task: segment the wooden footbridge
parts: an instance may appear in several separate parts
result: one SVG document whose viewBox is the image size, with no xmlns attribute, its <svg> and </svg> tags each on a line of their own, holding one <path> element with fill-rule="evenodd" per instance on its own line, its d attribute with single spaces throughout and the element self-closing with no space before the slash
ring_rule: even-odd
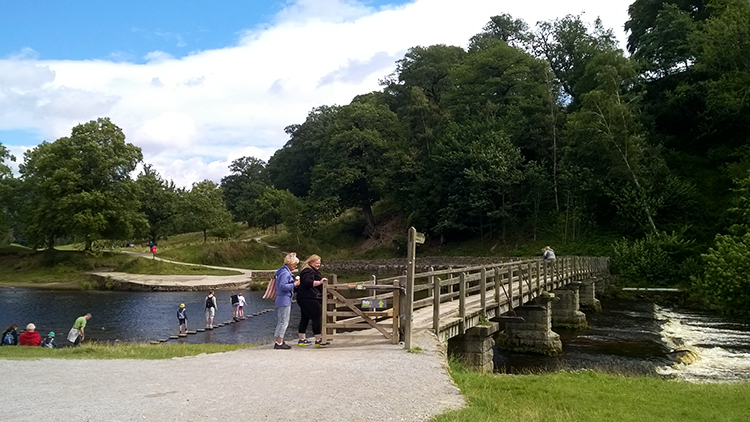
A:
<svg viewBox="0 0 750 422">
<path fill-rule="evenodd" d="M 402 340 L 407 349 L 411 347 L 411 335 L 414 330 L 432 330 L 443 341 L 465 333 L 470 329 L 494 318 L 516 319 L 514 309 L 549 296 L 549 292 L 585 280 L 609 274 L 608 259 L 597 257 L 560 257 L 554 262 L 530 259 L 486 265 L 456 268 L 415 273 L 415 244 L 420 238 L 412 227 L 409 232 L 409 259 L 407 273 L 403 276 L 381 279 L 374 278 L 365 282 L 350 284 L 337 284 L 334 276 L 331 283 L 324 283 L 323 308 L 323 336 L 327 339 L 351 331 L 368 330 L 377 338 L 386 338 L 395 344 Z"/>
</svg>

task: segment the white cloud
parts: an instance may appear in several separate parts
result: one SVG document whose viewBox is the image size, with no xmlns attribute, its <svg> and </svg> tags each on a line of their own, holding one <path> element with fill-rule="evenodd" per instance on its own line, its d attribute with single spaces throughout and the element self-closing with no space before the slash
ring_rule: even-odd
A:
<svg viewBox="0 0 750 422">
<path fill-rule="evenodd" d="M 164 52 L 154 51 L 145 56 L 146 64 L 135 64 L 116 60 L 39 61 L 32 50 L 0 62 L 0 130 L 25 129 L 42 133 L 47 141 L 69 135 L 72 126 L 107 115 L 123 129 L 129 141 L 144 149 L 144 159 L 165 177 L 184 187 L 203 179 L 218 181 L 228 172 L 227 165 L 245 154 L 265 160 L 288 140 L 283 127 L 303 122 L 308 112 L 315 106 L 349 103 L 354 96 L 379 89 L 378 81 L 395 70 L 395 63 L 410 47 L 438 44 L 466 46 L 470 37 L 481 31 L 491 16 L 506 12 L 531 24 L 587 10 L 584 19 L 592 21 L 600 14 L 606 26 L 622 27 L 630 1 L 603 2 L 590 0 L 573 0 L 566 2 L 513 2 L 493 0 L 417 0 L 406 5 L 375 10 L 353 0 L 298 0 L 290 2 L 270 24 L 243 32 L 236 45 L 220 49 L 199 52 L 177 59 Z"/>
</svg>

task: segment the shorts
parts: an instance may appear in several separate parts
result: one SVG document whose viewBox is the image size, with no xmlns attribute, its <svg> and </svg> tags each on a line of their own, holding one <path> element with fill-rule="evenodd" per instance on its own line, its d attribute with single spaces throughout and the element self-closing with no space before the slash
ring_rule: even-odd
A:
<svg viewBox="0 0 750 422">
<path fill-rule="evenodd" d="M 179 319 L 178 317 L 179 324 L 181 325 L 186 324 L 186 319 Z"/>
<path fill-rule="evenodd" d="M 205 314 L 206 316 L 206 318 L 213 318 L 215 315 L 215 308 L 213 307 L 209 308 L 206 308 Z"/>
</svg>

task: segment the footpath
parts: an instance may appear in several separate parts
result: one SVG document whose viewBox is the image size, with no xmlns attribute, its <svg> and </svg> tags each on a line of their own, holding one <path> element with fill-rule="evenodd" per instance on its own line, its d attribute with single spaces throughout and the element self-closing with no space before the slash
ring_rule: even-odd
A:
<svg viewBox="0 0 750 422">
<path fill-rule="evenodd" d="M 294 421 L 426 421 L 435 415 L 464 406 L 464 399 L 450 377 L 443 346 L 430 332 L 420 332 L 414 339 L 414 345 L 422 349 L 419 353 L 409 353 L 401 347 L 384 342 L 360 345 L 337 339 L 326 349 L 293 346 L 291 350 L 274 350 L 270 345 L 224 353 L 160 360 L 0 360 L 3 389 L 0 401 L 4 421 Z"/>
</svg>

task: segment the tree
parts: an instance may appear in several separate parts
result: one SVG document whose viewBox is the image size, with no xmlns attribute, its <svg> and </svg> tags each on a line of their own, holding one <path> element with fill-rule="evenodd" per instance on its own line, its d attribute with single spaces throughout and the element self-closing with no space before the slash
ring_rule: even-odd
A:
<svg viewBox="0 0 750 422">
<path fill-rule="evenodd" d="M 37 246 L 46 243 L 48 248 L 53 248 L 55 236 L 64 235 L 73 236 L 84 241 L 86 250 L 90 249 L 93 242 L 100 239 L 126 239 L 146 229 L 147 221 L 140 209 L 135 182 L 129 177 L 142 158 L 140 148 L 125 142 L 124 132 L 107 118 L 101 118 L 74 127 L 70 137 L 63 137 L 52 143 L 44 142 L 34 149 L 26 152 L 24 162 L 20 167 L 25 192 L 23 213 L 30 239 Z"/>
<path fill-rule="evenodd" d="M 253 222 L 253 215 L 251 211 L 253 203 L 271 183 L 265 168 L 267 164 L 263 161 L 253 157 L 243 157 L 233 161 L 229 167 L 231 174 L 221 179 L 221 186 L 225 202 L 237 221 L 244 221 L 250 226 Z"/>
<path fill-rule="evenodd" d="M 148 235 L 150 240 L 155 243 L 163 236 L 176 232 L 178 222 L 176 221 L 178 208 L 179 193 L 172 180 L 166 181 L 153 169 L 151 165 L 146 164 L 136 180 L 139 191 L 139 199 L 141 206 L 141 211 L 145 214 L 148 221 Z"/>
<path fill-rule="evenodd" d="M 501 14 L 491 18 L 489 23 L 483 27 L 483 32 L 472 37 L 469 46 L 469 51 L 473 52 L 479 49 L 483 48 L 496 41 L 501 41 L 517 49 L 526 49 L 529 45 L 532 36 L 525 21 L 518 19 L 514 19 L 510 14 Z"/>
<path fill-rule="evenodd" d="M 13 175 L 10 167 L 5 164 L 6 160 L 15 161 L 15 157 L 0 143 L 0 205 L 0 233 L 0 245 L 9 244 L 13 238 L 11 228 L 11 210 L 9 206 L 12 198 L 13 179 Z"/>
<path fill-rule="evenodd" d="M 333 118 L 318 161 L 313 169 L 312 199 L 316 201 L 328 201 L 332 199 L 344 208 L 357 207 L 363 211 L 366 236 L 372 234 L 375 224 L 372 208 L 372 204 L 384 196 L 389 185 L 403 167 L 404 156 L 403 133 L 397 116 L 385 106 L 368 103 L 353 103 L 339 109 Z"/>
<path fill-rule="evenodd" d="M 290 135 L 290 140 L 270 158 L 267 167 L 268 176 L 275 189 L 288 190 L 297 197 L 305 197 L 309 195 L 312 184 L 312 170 L 320 157 L 322 145 L 325 140 L 331 118 L 338 110 L 339 106 L 321 106 L 315 108 L 311 111 L 303 124 L 289 125 L 284 131 Z"/>
<path fill-rule="evenodd" d="M 227 209 L 223 199 L 221 188 L 216 184 L 208 180 L 194 183 L 191 190 L 184 193 L 181 199 L 179 213 L 185 230 L 202 231 L 204 236 L 204 243 L 206 243 L 209 231 L 218 231 L 223 234 L 227 232 L 226 227 L 232 224 L 232 215 Z"/>
</svg>

